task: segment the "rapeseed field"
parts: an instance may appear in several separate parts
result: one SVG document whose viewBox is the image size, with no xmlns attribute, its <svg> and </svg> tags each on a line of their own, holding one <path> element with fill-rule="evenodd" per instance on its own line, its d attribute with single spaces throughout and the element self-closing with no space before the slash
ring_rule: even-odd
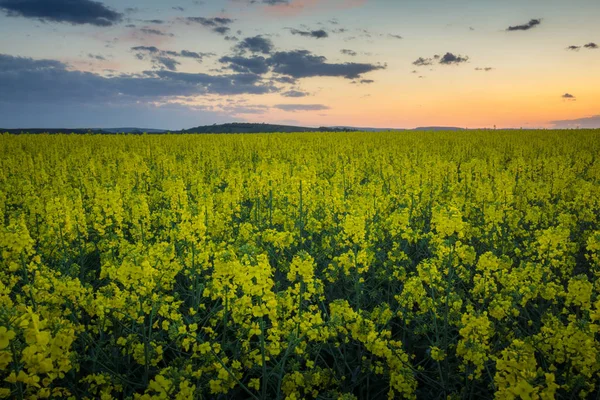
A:
<svg viewBox="0 0 600 400">
<path fill-rule="evenodd" d="M 265 134 L 253 135 L 0 135 L 0 397 L 20 399 L 64 398 L 77 399 L 198 399 L 211 398 L 302 399 L 457 398 L 542 399 L 598 396 L 600 385 L 600 130 L 540 131 L 502 131 Z"/>
</svg>

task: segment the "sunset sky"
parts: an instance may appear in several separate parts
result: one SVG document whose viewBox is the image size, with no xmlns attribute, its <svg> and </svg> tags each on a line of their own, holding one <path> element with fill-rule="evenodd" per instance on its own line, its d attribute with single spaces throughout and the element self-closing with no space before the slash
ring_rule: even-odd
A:
<svg viewBox="0 0 600 400">
<path fill-rule="evenodd" d="M 199 1 L 117 0 L 0 0 L 0 128 L 76 128 L 129 127 L 179 129 L 201 125 L 238 121 L 277 123 L 310 126 L 339 126 L 409 128 L 420 126 L 499 127 L 600 127 L 600 0 L 210 0 Z"/>
</svg>

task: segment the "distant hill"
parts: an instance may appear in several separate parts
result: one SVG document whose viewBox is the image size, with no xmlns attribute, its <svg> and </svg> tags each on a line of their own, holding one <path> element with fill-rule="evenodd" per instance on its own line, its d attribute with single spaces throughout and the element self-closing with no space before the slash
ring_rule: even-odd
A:
<svg viewBox="0 0 600 400">
<path fill-rule="evenodd" d="M 165 133 L 169 132 L 174 134 L 181 133 L 228 133 L 233 134 L 256 133 L 273 133 L 280 132 L 284 133 L 301 132 L 339 132 L 362 131 L 371 132 L 394 131 L 452 131 L 465 130 L 464 128 L 454 127 L 441 127 L 437 126 L 425 127 L 420 127 L 411 129 L 358 127 L 344 126 L 320 127 L 308 127 L 260 123 L 241 123 L 235 122 L 233 123 L 206 125 L 178 131 L 172 131 L 160 129 L 128 127 L 114 128 L 80 128 L 74 129 L 62 128 L 54 128 L 50 129 L 40 128 L 27 129 L 23 128 L 15 129 L 4 129 L 0 128 L 0 133 L 6 132 L 15 134 L 26 133 L 31 133 L 35 134 L 46 133 L 57 134 L 55 133 L 94 134 L 115 134 L 119 133 L 136 134 L 150 133 L 155 134 Z"/>
<path fill-rule="evenodd" d="M 408 129 L 398 128 L 382 128 L 364 127 L 360 127 L 340 126 L 334 126 L 330 128 L 339 129 L 345 129 L 354 131 L 369 132 L 375 132 L 394 131 L 405 131 Z"/>
<path fill-rule="evenodd" d="M 452 127 L 420 127 L 413 129 L 383 128 L 356 127 L 348 126 L 342 126 L 320 127 L 316 128 L 312 127 L 307 127 L 258 123 L 229 123 L 225 124 L 220 124 L 200 126 L 184 130 L 177 132 L 184 133 L 262 133 L 285 132 L 341 132 L 360 131 L 371 132 L 394 131 L 408 131 L 412 130 L 423 131 L 440 131 L 444 130 L 451 131 L 464 130 L 464 128 Z"/>
<path fill-rule="evenodd" d="M 352 131 L 357 130 L 352 128 L 332 127 L 321 127 L 317 128 L 311 127 L 305 127 L 286 125 L 282 125 L 259 123 L 228 123 L 224 124 L 219 124 L 200 126 L 176 132 L 178 133 L 267 133 L 282 132 L 286 133 L 295 132 L 331 132 Z"/>
<path fill-rule="evenodd" d="M 355 131 L 370 132 L 398 131 L 454 131 L 465 130 L 465 128 L 455 127 L 432 126 L 426 127 L 418 127 L 410 129 L 404 128 L 384 128 L 362 127 L 339 126 L 335 126 L 331 128 L 340 129 L 346 129 Z"/>
</svg>

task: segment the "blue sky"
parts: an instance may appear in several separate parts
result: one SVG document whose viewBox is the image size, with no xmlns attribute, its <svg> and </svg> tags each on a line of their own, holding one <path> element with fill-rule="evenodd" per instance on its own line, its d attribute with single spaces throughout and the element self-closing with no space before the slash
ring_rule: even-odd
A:
<svg viewBox="0 0 600 400">
<path fill-rule="evenodd" d="M 446 125 L 469 127 L 600 127 L 600 53 L 599 2 L 590 0 L 562 1 L 421 0 L 401 1 L 365 0 L 232 0 L 178 1 L 0 0 L 0 127 L 100 127 L 133 126 L 178 129 L 207 124 L 235 121 L 283 123 L 317 126 L 332 125 L 403 127 Z"/>
</svg>

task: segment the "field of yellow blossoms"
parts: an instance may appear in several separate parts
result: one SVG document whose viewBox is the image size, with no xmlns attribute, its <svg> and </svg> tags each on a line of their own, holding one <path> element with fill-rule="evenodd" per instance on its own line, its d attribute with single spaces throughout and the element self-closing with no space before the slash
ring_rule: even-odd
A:
<svg viewBox="0 0 600 400">
<path fill-rule="evenodd" d="M 230 135 L 0 135 L 0 398 L 141 399 L 246 398 L 261 399 L 500 398 L 546 399 L 598 396 L 600 388 L 600 130 L 532 131 L 503 131 Z"/>
</svg>

